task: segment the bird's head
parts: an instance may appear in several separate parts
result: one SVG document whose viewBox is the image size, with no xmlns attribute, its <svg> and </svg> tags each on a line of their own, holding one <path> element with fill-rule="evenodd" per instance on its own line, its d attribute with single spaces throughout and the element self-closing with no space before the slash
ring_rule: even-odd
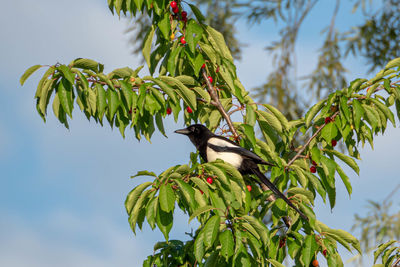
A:
<svg viewBox="0 0 400 267">
<path fill-rule="evenodd" d="M 189 137 L 192 142 L 196 147 L 200 146 L 203 142 L 207 142 L 208 139 L 214 135 L 208 128 L 200 124 L 194 124 L 187 127 L 187 128 L 176 130 L 175 133 L 177 133 L 185 135 Z"/>
</svg>

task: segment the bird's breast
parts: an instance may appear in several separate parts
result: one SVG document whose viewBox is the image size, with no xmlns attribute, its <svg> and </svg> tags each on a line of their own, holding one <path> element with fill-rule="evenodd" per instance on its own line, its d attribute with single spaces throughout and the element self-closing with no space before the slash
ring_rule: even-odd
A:
<svg viewBox="0 0 400 267">
<path fill-rule="evenodd" d="M 235 153 L 229 152 L 218 152 L 209 147 L 207 147 L 206 156 L 207 154 L 207 160 L 208 162 L 212 162 L 218 159 L 220 159 L 232 165 L 236 168 L 239 169 L 240 165 L 241 166 L 243 159 L 240 155 Z"/>
</svg>

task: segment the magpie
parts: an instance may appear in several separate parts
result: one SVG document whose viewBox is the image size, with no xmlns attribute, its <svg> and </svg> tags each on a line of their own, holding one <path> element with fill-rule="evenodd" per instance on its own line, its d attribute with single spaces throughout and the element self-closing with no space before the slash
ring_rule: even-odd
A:
<svg viewBox="0 0 400 267">
<path fill-rule="evenodd" d="M 232 165 L 243 175 L 248 174 L 254 174 L 277 196 L 281 198 L 291 207 L 297 212 L 298 212 L 303 219 L 308 220 L 307 216 L 302 213 L 273 183 L 260 171 L 258 164 L 273 166 L 273 164 L 267 162 L 254 153 L 238 145 L 232 141 L 222 136 L 217 135 L 212 132 L 206 127 L 200 124 L 193 124 L 186 128 L 177 130 L 174 132 L 188 136 L 191 141 L 199 152 L 202 159 L 206 162 L 212 162 L 218 159 L 222 159 L 223 161 Z"/>
</svg>

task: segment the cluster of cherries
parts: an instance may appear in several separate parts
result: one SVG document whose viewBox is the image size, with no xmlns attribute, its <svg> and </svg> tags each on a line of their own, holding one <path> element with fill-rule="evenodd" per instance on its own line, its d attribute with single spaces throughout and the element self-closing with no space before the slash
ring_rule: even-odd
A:
<svg viewBox="0 0 400 267">
<path fill-rule="evenodd" d="M 171 1 L 170 4 L 171 9 L 172 7 L 172 11 L 176 16 L 179 12 L 179 7 L 176 1 Z M 181 13 L 181 17 L 182 21 L 187 22 L 187 13 L 186 11 L 182 11 Z"/>
<path fill-rule="evenodd" d="M 317 169 L 316 168 L 317 164 L 313 159 L 312 161 L 312 166 L 310 168 L 310 172 L 315 173 L 316 173 Z M 325 118 L 325 124 L 327 124 L 333 121 L 331 117 L 329 117 L 329 116 Z M 331 146 L 334 147 L 337 145 L 337 140 L 333 139 L 331 141 Z"/>
</svg>

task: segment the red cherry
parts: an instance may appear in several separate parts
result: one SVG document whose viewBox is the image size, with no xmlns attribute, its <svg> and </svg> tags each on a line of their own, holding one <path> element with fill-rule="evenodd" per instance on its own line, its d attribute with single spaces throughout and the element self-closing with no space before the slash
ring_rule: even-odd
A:
<svg viewBox="0 0 400 267">
<path fill-rule="evenodd" d="M 312 165 L 317 166 L 317 164 L 313 159 L 312 161 Z"/>
<path fill-rule="evenodd" d="M 202 190 L 200 190 L 200 193 L 203 195 L 204 194 Z"/>
<path fill-rule="evenodd" d="M 213 78 L 210 76 L 208 76 L 208 80 L 210 81 L 211 84 L 213 82 Z"/>
<path fill-rule="evenodd" d="M 330 118 L 329 116 L 325 118 L 325 124 L 326 124 L 332 121 L 331 116 Z"/>
<path fill-rule="evenodd" d="M 246 186 L 249 192 L 251 192 L 252 188 L 251 185 L 248 185 Z"/>
<path fill-rule="evenodd" d="M 186 17 L 181 20 L 185 23 L 187 23 L 187 17 Z"/>
<path fill-rule="evenodd" d="M 191 108 L 189 107 L 186 108 L 186 109 L 188 113 L 192 113 L 193 112 Z"/>
<path fill-rule="evenodd" d="M 331 143 L 332 147 L 335 147 L 337 145 L 337 141 L 333 139 L 332 141 L 331 139 Z"/>
<path fill-rule="evenodd" d="M 316 173 L 316 167 L 314 166 L 312 166 L 311 165 L 310 170 L 312 173 Z"/>
<path fill-rule="evenodd" d="M 279 245 L 279 249 L 280 248 L 284 247 L 286 242 L 286 238 L 282 238 L 284 239 L 280 239 Z"/>
<path fill-rule="evenodd" d="M 170 4 L 171 8 L 175 9 L 176 7 L 177 9 L 177 3 L 174 1 L 173 0 Z"/>
<path fill-rule="evenodd" d="M 182 19 L 186 18 L 187 16 L 187 12 L 186 11 L 182 11 L 181 13 Z"/>
<path fill-rule="evenodd" d="M 178 12 L 179 14 L 179 8 L 177 7 L 172 9 L 173 13 L 177 14 Z"/>
<path fill-rule="evenodd" d="M 317 267 L 319 266 L 319 263 L 315 258 L 312 262 L 312 266 Z"/>
<path fill-rule="evenodd" d="M 166 113 L 169 115 L 172 113 L 172 109 L 169 107 L 166 109 Z"/>
<path fill-rule="evenodd" d="M 206 183 L 212 184 L 213 183 L 213 179 L 210 177 L 208 177 L 206 181 L 208 182 Z"/>
<path fill-rule="evenodd" d="M 132 107 L 129 111 L 129 114 L 132 114 Z"/>
<path fill-rule="evenodd" d="M 180 37 L 182 38 L 180 40 L 181 44 L 185 45 L 186 43 L 186 41 L 184 37 Z"/>
<path fill-rule="evenodd" d="M 327 250 L 325 248 L 323 251 L 323 254 L 326 258 L 327 252 Z"/>
<path fill-rule="evenodd" d="M 206 64 L 204 63 L 201 68 L 204 69 L 206 66 Z"/>
</svg>

